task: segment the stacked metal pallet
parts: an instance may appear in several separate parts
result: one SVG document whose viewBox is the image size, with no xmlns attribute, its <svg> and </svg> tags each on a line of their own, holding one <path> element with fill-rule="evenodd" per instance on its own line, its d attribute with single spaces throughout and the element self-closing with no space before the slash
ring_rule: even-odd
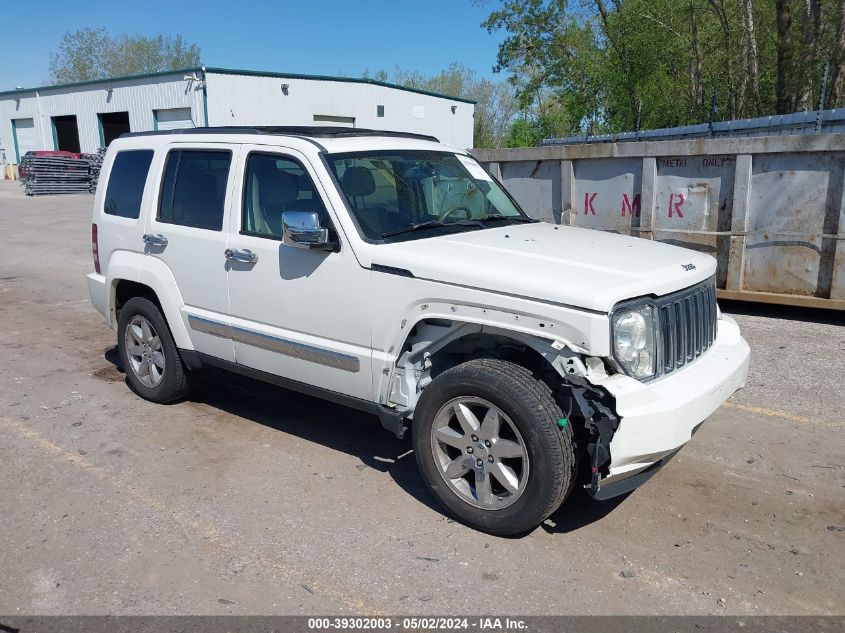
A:
<svg viewBox="0 0 845 633">
<path fill-rule="evenodd" d="M 91 191 L 91 178 L 90 161 L 83 158 L 73 158 L 58 156 L 39 156 L 33 153 L 29 153 L 21 160 L 21 167 L 25 175 L 23 182 L 26 194 L 32 196 L 52 194 L 86 193 Z"/>
<path fill-rule="evenodd" d="M 87 154 L 82 154 L 82 158 L 89 161 L 90 182 L 89 189 L 90 193 L 95 193 L 101 170 L 106 148 L 101 148 L 95 153 Z"/>
</svg>

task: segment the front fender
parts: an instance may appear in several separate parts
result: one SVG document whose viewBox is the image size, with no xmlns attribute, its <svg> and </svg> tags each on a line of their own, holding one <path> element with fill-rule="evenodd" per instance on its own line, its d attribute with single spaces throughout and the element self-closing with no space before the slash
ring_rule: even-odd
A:
<svg viewBox="0 0 845 633">
<path fill-rule="evenodd" d="M 530 310 L 514 311 L 498 309 L 483 305 L 475 305 L 453 301 L 434 301 L 416 302 L 403 312 L 397 327 L 393 330 L 386 351 L 374 350 L 374 388 L 378 401 L 384 403 L 389 402 L 389 395 L 398 361 L 410 332 L 421 322 L 428 319 L 444 320 L 465 326 L 475 327 L 477 331 L 484 331 L 520 341 L 547 358 L 551 364 L 550 354 L 571 356 L 581 354 L 589 354 L 590 350 L 583 344 L 590 339 L 587 328 L 582 329 L 563 318 L 553 316 L 543 317 Z M 464 335 L 453 329 L 458 338 Z M 554 368 L 560 372 L 564 370 L 553 364 Z"/>
</svg>

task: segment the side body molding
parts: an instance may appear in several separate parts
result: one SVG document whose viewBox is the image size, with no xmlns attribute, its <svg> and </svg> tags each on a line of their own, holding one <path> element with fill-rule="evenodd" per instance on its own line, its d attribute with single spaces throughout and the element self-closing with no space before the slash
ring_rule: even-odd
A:
<svg viewBox="0 0 845 633">
<path fill-rule="evenodd" d="M 218 321 L 189 314 L 187 317 L 189 326 L 194 330 L 221 337 L 295 358 L 353 373 L 360 371 L 360 360 L 357 356 L 341 353 L 320 347 L 305 344 L 284 338 L 272 336 L 244 328 L 226 324 Z"/>
</svg>

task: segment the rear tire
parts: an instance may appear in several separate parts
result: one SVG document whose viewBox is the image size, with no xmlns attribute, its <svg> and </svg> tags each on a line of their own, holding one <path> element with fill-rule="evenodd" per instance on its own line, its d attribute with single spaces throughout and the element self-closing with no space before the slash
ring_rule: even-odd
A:
<svg viewBox="0 0 845 633">
<path fill-rule="evenodd" d="M 558 421 L 564 417 L 549 387 L 521 365 L 498 359 L 476 359 L 451 368 L 433 380 L 421 395 L 415 411 L 412 428 L 414 451 L 421 474 L 431 493 L 456 519 L 478 530 L 501 536 L 521 535 L 535 528 L 559 507 L 571 489 L 576 463 L 571 426 L 558 427 Z"/>
<path fill-rule="evenodd" d="M 181 358 L 166 321 L 158 306 L 145 297 L 133 297 L 126 302 L 120 311 L 118 321 L 118 346 L 121 362 L 125 370 L 127 383 L 134 392 L 146 400 L 158 403 L 168 403 L 183 398 L 189 394 L 191 386 L 191 376 Z"/>
</svg>

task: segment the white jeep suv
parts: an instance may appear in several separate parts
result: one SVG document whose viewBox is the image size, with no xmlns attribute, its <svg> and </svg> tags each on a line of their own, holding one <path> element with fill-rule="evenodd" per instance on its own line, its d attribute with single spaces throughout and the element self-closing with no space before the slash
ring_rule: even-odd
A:
<svg viewBox="0 0 845 633">
<path fill-rule="evenodd" d="M 410 425 L 418 467 L 432 494 L 458 519 L 480 530 L 507 536 L 534 529 L 562 503 L 577 482 L 598 500 L 624 493 L 644 482 L 690 439 L 692 432 L 745 381 L 750 351 L 734 321 L 721 315 L 716 304 L 715 260 L 705 254 L 636 238 L 534 221 L 525 215 L 500 184 L 465 151 L 419 135 L 347 129 L 289 128 L 208 128 L 124 135 L 109 146 L 94 203 L 92 237 L 96 272 L 87 276 L 91 300 L 115 331 L 129 386 L 142 398 L 163 403 L 185 397 L 198 371 L 207 366 L 221 367 L 373 413 L 400 438 Z"/>
</svg>

